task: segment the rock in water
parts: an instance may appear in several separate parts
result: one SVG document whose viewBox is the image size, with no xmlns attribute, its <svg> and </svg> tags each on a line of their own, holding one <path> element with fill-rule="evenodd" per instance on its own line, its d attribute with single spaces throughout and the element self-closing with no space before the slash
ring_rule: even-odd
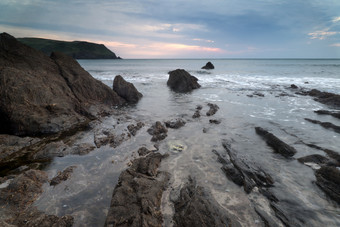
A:
<svg viewBox="0 0 340 227">
<path fill-rule="evenodd" d="M 169 74 L 169 78 L 167 82 L 167 85 L 173 90 L 177 92 L 189 92 L 193 90 L 201 87 L 198 83 L 198 79 L 195 77 L 191 75 L 186 71 L 182 69 L 177 69 L 173 71 L 170 71 Z"/>
<path fill-rule="evenodd" d="M 210 62 L 207 62 L 206 65 L 201 68 L 202 69 L 206 69 L 211 70 L 209 69 L 214 69 L 214 65 Z"/>
<path fill-rule="evenodd" d="M 114 80 L 113 83 L 113 89 L 117 94 L 123 98 L 129 103 L 136 103 L 141 99 L 143 95 L 137 90 L 133 84 L 126 81 L 125 81 L 123 77 L 119 75 L 117 75 Z"/>
<path fill-rule="evenodd" d="M 74 128 L 89 121 L 100 107 L 106 108 L 125 103 L 125 100 L 116 94 L 112 89 L 95 79 L 80 66 L 77 61 L 70 57 L 60 53 L 54 53 L 49 57 L 38 51 L 19 42 L 13 37 L 3 32 L 0 37 L 0 133 L 20 135 L 33 135 L 50 134 Z"/>
<path fill-rule="evenodd" d="M 156 142 L 162 140 L 164 140 L 167 136 L 167 134 L 168 130 L 163 126 L 161 122 L 157 121 L 155 124 L 150 127 L 147 131 L 149 134 L 153 136 L 151 140 L 151 141 Z"/>
<path fill-rule="evenodd" d="M 256 127 L 255 129 L 257 134 L 263 137 L 268 145 L 274 149 L 277 153 L 279 153 L 285 157 L 292 157 L 297 152 L 294 147 L 291 146 L 285 143 L 276 137 L 276 136 L 260 127 Z"/>
</svg>

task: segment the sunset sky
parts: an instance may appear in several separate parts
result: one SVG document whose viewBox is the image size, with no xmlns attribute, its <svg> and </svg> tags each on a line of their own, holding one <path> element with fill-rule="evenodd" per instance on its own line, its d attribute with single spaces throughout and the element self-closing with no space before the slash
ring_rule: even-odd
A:
<svg viewBox="0 0 340 227">
<path fill-rule="evenodd" d="M 211 0 L 207 1 L 193 0 L 180 1 L 176 0 L 132 0 L 126 1 L 114 0 L 0 0 L 0 32 L 6 32 L 16 37 L 38 37 L 62 40 L 82 40 L 104 44 L 118 55 L 124 58 L 340 58 L 340 0 Z"/>
</svg>

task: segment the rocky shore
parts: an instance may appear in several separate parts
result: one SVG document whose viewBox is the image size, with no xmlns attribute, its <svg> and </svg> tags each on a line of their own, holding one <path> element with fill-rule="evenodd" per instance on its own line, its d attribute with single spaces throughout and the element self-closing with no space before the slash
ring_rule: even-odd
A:
<svg viewBox="0 0 340 227">
<path fill-rule="evenodd" d="M 0 37 L 0 121 L 1 125 L 0 144 L 0 226 L 311 226 L 316 226 L 321 223 L 331 226 L 340 222 L 338 215 L 340 199 L 340 158 L 339 151 L 326 148 L 304 138 L 299 131 L 280 129 L 275 122 L 265 125 L 249 123 L 241 136 L 237 113 L 233 120 L 229 120 L 230 110 L 213 101 L 186 103 L 186 108 L 166 119 L 149 119 L 136 115 L 133 108 L 148 97 L 138 91 L 136 87 L 121 76 L 116 76 L 111 88 L 95 79 L 72 58 L 60 53 L 52 53 L 50 57 L 19 42 L 10 35 L 3 33 Z M 301 121 L 309 127 L 316 127 L 337 134 L 340 127 L 332 119 L 338 120 L 339 95 L 315 90 L 307 90 L 293 86 L 286 88 L 288 95 L 309 96 L 334 110 L 319 110 L 311 113 L 316 116 L 327 115 L 332 123 L 306 118 Z M 183 69 L 169 71 L 169 80 L 163 84 L 168 87 L 172 99 L 194 95 L 195 90 L 203 90 L 204 86 L 198 83 L 198 79 Z M 266 95 L 254 92 L 251 96 L 243 95 L 248 98 L 261 100 Z M 323 206 L 334 209 L 334 216 L 328 219 L 329 211 Z M 213 65 L 207 64 L 205 69 L 213 69 Z M 96 201 L 103 201 L 99 208 Z"/>
</svg>

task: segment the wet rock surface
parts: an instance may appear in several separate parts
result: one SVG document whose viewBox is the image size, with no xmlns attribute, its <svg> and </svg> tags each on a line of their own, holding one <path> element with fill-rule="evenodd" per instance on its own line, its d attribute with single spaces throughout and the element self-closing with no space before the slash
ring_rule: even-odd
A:
<svg viewBox="0 0 340 227">
<path fill-rule="evenodd" d="M 168 131 L 164 125 L 159 121 L 158 121 L 150 127 L 147 131 L 152 137 L 151 141 L 155 142 L 163 140 L 167 137 L 167 133 Z"/>
<path fill-rule="evenodd" d="M 119 96 L 123 98 L 129 103 L 137 103 L 143 96 L 135 87 L 132 83 L 125 81 L 123 77 L 119 75 L 117 75 L 114 80 L 113 83 L 113 89 Z"/>
<path fill-rule="evenodd" d="M 211 62 L 207 62 L 206 65 L 201 68 L 202 69 L 208 69 L 206 70 L 214 69 L 215 68 L 213 64 Z"/>
<path fill-rule="evenodd" d="M 174 222 L 174 226 L 231 226 L 231 222 L 226 215 L 226 211 L 221 208 L 213 198 L 206 193 L 203 187 L 197 185 L 197 183 L 190 176 L 188 181 L 180 190 L 176 195 L 172 195 L 172 200 L 174 203 L 175 213 L 173 218 Z"/>
<path fill-rule="evenodd" d="M 296 152 L 295 148 L 285 143 L 278 138 L 274 135 L 266 130 L 260 127 L 255 127 L 255 130 L 257 134 L 264 138 L 264 139 L 269 146 L 273 148 L 275 152 L 279 153 L 286 158 L 294 156 L 297 151 Z"/>
<path fill-rule="evenodd" d="M 219 109 L 218 105 L 210 103 L 208 103 L 209 109 L 206 114 L 207 116 L 211 116 L 215 114 L 218 110 Z"/>
<path fill-rule="evenodd" d="M 315 175 L 317 180 L 316 183 L 328 196 L 339 204 L 340 204 L 340 172 L 339 168 L 331 166 L 323 166 L 318 170 L 316 170 Z"/>
<path fill-rule="evenodd" d="M 54 186 L 62 182 L 62 181 L 66 181 L 71 175 L 73 171 L 76 167 L 77 166 L 72 166 L 68 167 L 64 170 L 62 172 L 58 172 L 57 176 L 53 177 L 50 182 L 50 185 L 53 186 Z"/>
<path fill-rule="evenodd" d="M 139 121 L 136 125 L 132 124 L 128 125 L 127 128 L 130 133 L 134 136 L 136 136 L 137 132 L 143 127 L 144 127 L 144 123 L 140 122 Z"/>
<path fill-rule="evenodd" d="M 197 78 L 191 75 L 186 71 L 182 69 L 177 69 L 173 71 L 170 71 L 169 74 L 169 78 L 167 82 L 167 85 L 173 90 L 177 92 L 189 92 L 193 90 L 201 87 L 199 83 L 197 82 L 198 80 Z"/>
<path fill-rule="evenodd" d="M 165 122 L 165 126 L 168 128 L 178 129 L 184 126 L 187 123 L 182 119 L 173 119 Z"/>
<path fill-rule="evenodd" d="M 314 111 L 314 112 L 320 115 L 329 115 L 334 117 L 340 119 L 340 112 L 331 111 L 325 110 L 318 110 Z"/>
<path fill-rule="evenodd" d="M 3 224 L 5 226 L 41 226 L 73 226 L 73 217 L 67 216 L 58 217 L 54 215 L 47 215 L 37 209 L 31 205 L 42 192 L 42 184 L 46 183 L 48 179 L 46 173 L 38 170 L 29 170 L 14 178 L 7 187 L 0 189 L 0 201 L 2 205 L 0 208 L 0 214 L 6 213 L 6 218 L 1 217 L 0 224 Z"/>
<path fill-rule="evenodd" d="M 121 173 L 118 183 L 113 193 L 110 207 L 106 221 L 105 226 L 162 226 L 163 221 L 160 209 L 162 194 L 166 186 L 169 179 L 169 174 L 167 173 L 158 171 L 157 169 L 160 164 L 161 160 L 165 157 L 159 153 L 151 153 L 145 157 L 139 158 L 134 160 L 130 168 Z"/>
<path fill-rule="evenodd" d="M 331 129 L 338 133 L 340 133 L 340 126 L 334 125 L 333 123 L 327 122 L 322 122 L 320 121 L 307 118 L 305 118 L 305 120 L 314 124 L 316 124 L 320 125 L 325 128 L 327 129 Z"/>
<path fill-rule="evenodd" d="M 323 92 L 316 89 L 313 89 L 309 91 L 302 91 L 297 93 L 297 94 L 306 95 L 308 95 L 316 98 L 314 99 L 319 102 L 335 108 L 340 108 L 340 95 L 328 92 Z"/>
<path fill-rule="evenodd" d="M 245 160 L 237 156 L 237 152 L 233 150 L 228 142 L 224 140 L 223 145 L 229 157 L 230 161 L 222 157 L 218 152 L 214 152 L 218 157 L 219 162 L 223 164 L 222 169 L 225 172 L 226 176 L 236 184 L 244 187 L 245 192 L 250 193 L 254 187 L 269 187 L 273 186 L 274 182 L 273 178 L 260 167 Z"/>
</svg>

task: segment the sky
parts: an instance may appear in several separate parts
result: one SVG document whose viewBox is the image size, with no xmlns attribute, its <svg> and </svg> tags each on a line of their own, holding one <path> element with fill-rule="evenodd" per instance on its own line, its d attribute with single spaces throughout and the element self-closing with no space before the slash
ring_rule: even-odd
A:
<svg viewBox="0 0 340 227">
<path fill-rule="evenodd" d="M 340 0 L 204 0 L 71 0 L 0 0 L 0 32 L 6 32 L 16 37 L 37 37 L 69 41 L 78 40 L 101 43 L 123 58 L 294 58 L 340 58 Z"/>
</svg>

